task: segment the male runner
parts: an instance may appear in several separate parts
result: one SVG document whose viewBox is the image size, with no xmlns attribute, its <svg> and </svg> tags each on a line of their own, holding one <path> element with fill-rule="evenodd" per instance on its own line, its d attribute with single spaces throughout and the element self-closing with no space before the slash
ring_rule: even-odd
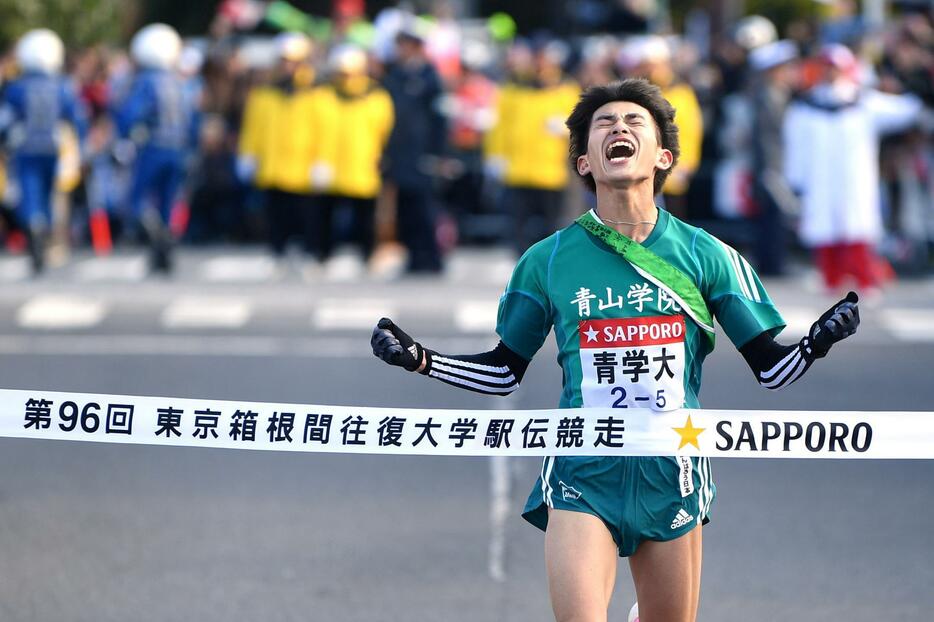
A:
<svg viewBox="0 0 934 622">
<path fill-rule="evenodd" d="M 469 390 L 504 396 L 514 390 L 549 332 L 554 328 L 564 380 L 560 405 L 564 408 L 586 407 L 647 408 L 660 411 L 698 406 L 702 359 L 713 349 L 711 312 L 744 357 L 762 386 L 775 390 L 796 381 L 832 344 L 854 333 L 860 321 L 854 292 L 823 314 L 797 344 L 784 346 L 772 339 L 785 325 L 751 267 L 737 252 L 702 230 L 688 225 L 655 206 L 653 201 L 680 154 L 673 109 L 652 84 L 639 78 L 592 88 L 583 94 L 568 120 L 571 163 L 597 197 L 597 208 L 529 249 L 520 259 L 499 305 L 497 332 L 501 340 L 493 351 L 471 355 L 443 355 L 424 348 L 385 317 L 375 327 L 371 342 L 374 353 L 387 362 Z M 701 526 L 707 522 L 715 491 L 707 458 L 665 457 L 547 457 L 522 515 L 545 532 L 545 556 L 553 611 L 557 620 L 606 620 L 619 556 L 629 557 L 642 622 L 690 622 L 696 618 L 701 574 Z M 655 333 L 673 338 L 661 340 L 615 339 L 607 336 L 629 334 L 629 325 L 659 325 Z"/>
</svg>

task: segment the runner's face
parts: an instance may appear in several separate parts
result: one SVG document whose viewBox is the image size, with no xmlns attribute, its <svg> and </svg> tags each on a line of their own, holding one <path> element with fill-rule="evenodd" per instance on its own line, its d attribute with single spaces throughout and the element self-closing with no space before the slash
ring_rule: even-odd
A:
<svg viewBox="0 0 934 622">
<path fill-rule="evenodd" d="M 652 185 L 656 168 L 666 170 L 672 165 L 672 153 L 659 144 L 656 124 L 648 110 L 632 102 L 618 101 L 605 104 L 596 110 L 591 119 L 587 153 L 578 158 L 577 167 L 581 175 L 592 174 L 596 185 L 618 188 L 647 183 Z"/>
</svg>

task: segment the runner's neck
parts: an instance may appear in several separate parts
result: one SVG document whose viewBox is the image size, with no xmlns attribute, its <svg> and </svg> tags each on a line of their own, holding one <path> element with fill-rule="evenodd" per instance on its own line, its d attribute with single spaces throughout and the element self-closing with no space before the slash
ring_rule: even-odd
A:
<svg viewBox="0 0 934 622">
<path fill-rule="evenodd" d="M 602 223 L 635 241 L 641 243 L 651 235 L 658 218 L 658 210 L 654 203 L 651 184 L 638 184 L 640 185 L 623 188 L 597 187 L 597 206 L 595 210 L 595 215 Z"/>
</svg>

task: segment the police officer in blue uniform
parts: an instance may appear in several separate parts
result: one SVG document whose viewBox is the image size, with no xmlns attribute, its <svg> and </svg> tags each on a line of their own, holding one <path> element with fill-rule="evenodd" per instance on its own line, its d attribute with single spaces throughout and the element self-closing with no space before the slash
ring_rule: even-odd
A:
<svg viewBox="0 0 934 622">
<path fill-rule="evenodd" d="M 15 54 L 22 75 L 4 88 L 0 108 L 0 128 L 12 153 L 12 165 L 19 189 L 18 220 L 27 234 L 32 265 L 37 274 L 44 268 L 44 249 L 51 222 L 51 200 L 58 162 L 60 125 L 62 121 L 70 122 L 82 142 L 87 130 L 87 115 L 70 82 L 60 75 L 64 58 L 64 47 L 60 38 L 49 29 L 38 29 L 26 33 L 17 44 Z"/>
<path fill-rule="evenodd" d="M 131 56 L 138 68 L 126 96 L 116 109 L 116 124 L 121 138 L 131 140 L 136 148 L 136 158 L 130 192 L 130 204 L 133 216 L 142 226 L 148 238 L 151 250 L 151 267 L 154 271 L 168 273 L 171 269 L 171 249 L 174 241 L 169 226 L 171 211 L 182 185 L 188 151 L 195 145 L 197 136 L 197 114 L 191 99 L 187 96 L 183 79 L 177 74 L 176 67 L 181 50 L 181 39 L 174 29 L 164 24 L 151 24 L 138 31 L 131 43 Z"/>
</svg>

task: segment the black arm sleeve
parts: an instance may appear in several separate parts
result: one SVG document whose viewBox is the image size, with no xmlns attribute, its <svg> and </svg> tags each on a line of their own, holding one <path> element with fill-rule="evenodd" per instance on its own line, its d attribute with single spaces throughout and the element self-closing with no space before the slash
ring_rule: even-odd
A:
<svg viewBox="0 0 934 622">
<path fill-rule="evenodd" d="M 808 369 L 816 358 L 814 350 L 809 337 L 805 337 L 796 345 L 780 345 L 768 333 L 763 332 L 739 349 L 760 385 L 768 389 L 777 390 L 789 385 L 801 377 Z"/>
<path fill-rule="evenodd" d="M 832 345 L 855 334 L 860 323 L 857 294 L 851 290 L 846 296 L 821 315 L 798 344 L 785 346 L 776 343 L 768 333 L 762 333 L 738 349 L 751 368 L 761 386 L 773 390 L 782 388 L 794 382 L 807 371 L 815 359 L 826 356 Z"/>
<path fill-rule="evenodd" d="M 521 381 L 528 366 L 529 362 L 500 342 L 493 350 L 479 354 L 463 355 L 451 355 L 441 354 L 431 350 L 425 350 L 426 366 L 420 373 L 457 387 L 485 394 L 505 396 L 514 391 Z"/>
</svg>

